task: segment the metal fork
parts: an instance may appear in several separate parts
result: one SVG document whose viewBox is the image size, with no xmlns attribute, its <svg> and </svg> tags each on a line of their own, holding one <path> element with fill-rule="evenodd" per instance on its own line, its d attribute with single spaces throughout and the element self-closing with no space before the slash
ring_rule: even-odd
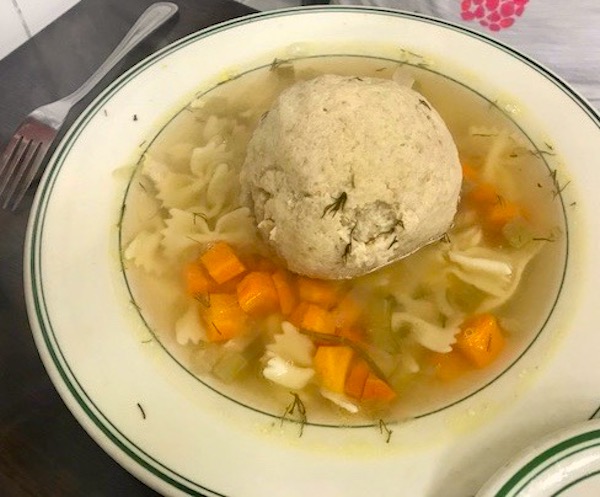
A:
<svg viewBox="0 0 600 497">
<path fill-rule="evenodd" d="M 145 10 L 118 45 L 93 75 L 71 94 L 57 101 L 38 108 L 29 114 L 14 133 L 0 157 L 0 202 L 3 209 L 15 210 L 18 206 L 39 170 L 47 153 L 71 108 L 78 102 L 128 53 L 144 39 L 175 14 L 179 8 L 172 2 L 157 2 Z"/>
</svg>

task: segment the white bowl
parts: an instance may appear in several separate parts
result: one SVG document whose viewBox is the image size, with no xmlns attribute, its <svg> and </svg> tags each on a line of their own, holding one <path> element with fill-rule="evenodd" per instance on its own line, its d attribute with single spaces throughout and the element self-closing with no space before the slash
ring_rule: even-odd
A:
<svg viewBox="0 0 600 497">
<path fill-rule="evenodd" d="M 414 14 L 364 8 L 309 8 L 271 12 L 238 19 L 195 33 L 154 54 L 117 79 L 85 110 L 57 148 L 41 181 L 31 215 L 25 251 L 26 298 L 34 336 L 45 366 L 63 399 L 85 429 L 114 458 L 137 477 L 164 494 L 245 497 L 272 495 L 383 496 L 471 495 L 514 452 L 549 431 L 589 417 L 599 404 L 600 369 L 595 366 L 598 346 L 600 271 L 595 255 L 600 247 L 600 120 L 591 107 L 564 82 L 532 60 L 484 36 L 447 23 Z M 130 299 L 119 265 L 118 220 L 126 184 L 115 171 L 138 161 L 147 144 L 173 114 L 187 104 L 199 90 L 240 71 L 271 63 L 274 57 L 338 53 L 406 57 L 407 51 L 433 57 L 438 71 L 460 81 L 490 100 L 517 103 L 504 109 L 535 143 L 551 142 L 562 161 L 552 165 L 571 182 L 561 195 L 566 219 L 568 253 L 560 294 L 545 324 L 525 352 L 491 382 L 438 412 L 395 426 L 388 444 L 376 424 L 357 427 L 309 425 L 300 439 L 297 426 L 237 403 L 202 385 L 154 341 L 147 343 L 148 333 Z"/>
</svg>

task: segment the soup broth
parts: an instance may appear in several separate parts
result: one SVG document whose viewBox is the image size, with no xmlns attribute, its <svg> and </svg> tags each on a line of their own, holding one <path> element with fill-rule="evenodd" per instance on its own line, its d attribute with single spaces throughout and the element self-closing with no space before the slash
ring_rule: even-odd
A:
<svg viewBox="0 0 600 497">
<path fill-rule="evenodd" d="M 152 333 L 177 361 L 213 389 L 236 402 L 277 417 L 290 415 L 290 407 L 301 405 L 305 422 L 348 425 L 370 423 L 381 418 L 393 420 L 433 413 L 469 395 L 504 372 L 540 333 L 556 299 L 565 263 L 565 235 L 562 200 L 554 177 L 544 158 L 554 153 L 550 144 L 537 147 L 496 103 L 489 101 L 465 85 L 429 69 L 380 58 L 341 56 L 323 56 L 289 61 L 274 61 L 271 66 L 255 69 L 201 94 L 166 125 L 141 159 L 129 185 L 121 230 L 123 266 L 132 296 Z M 273 256 L 258 235 L 250 210 L 240 204 L 238 175 L 252 131 L 280 92 L 295 82 L 327 73 L 400 79 L 424 95 L 442 116 L 456 141 L 463 168 L 463 188 L 456 221 L 444 238 L 397 262 L 365 276 L 342 282 L 309 281 L 286 272 L 285 264 Z M 227 341 L 209 317 L 223 294 L 239 295 L 234 286 L 197 292 L 189 291 L 189 265 L 199 265 L 201 272 L 212 270 L 200 258 L 220 241 L 226 243 L 248 272 L 283 273 L 294 295 L 293 310 L 283 312 L 283 304 L 260 316 L 247 316 L 247 331 Z M 388 399 L 351 396 L 346 383 L 359 361 L 394 393 Z M 308 318 L 298 310 L 301 304 L 317 306 L 336 323 L 331 330 L 310 327 Z M 481 356 L 495 356 L 489 361 L 470 355 L 467 336 L 473 329 L 492 328 Z M 329 376 L 326 356 L 334 347 L 352 357 L 347 370 Z M 294 385 L 277 383 L 267 369 L 297 367 Z M 343 305 L 358 314 L 345 332 L 341 323 Z M 341 389 L 333 376 L 343 374 Z M 241 273 L 230 282 L 240 284 Z"/>
</svg>

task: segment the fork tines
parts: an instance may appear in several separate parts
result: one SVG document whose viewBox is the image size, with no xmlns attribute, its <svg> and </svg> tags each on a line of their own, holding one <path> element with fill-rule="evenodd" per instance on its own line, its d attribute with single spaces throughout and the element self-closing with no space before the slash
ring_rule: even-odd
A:
<svg viewBox="0 0 600 497">
<path fill-rule="evenodd" d="M 0 159 L 0 204 L 3 209 L 15 210 L 38 172 L 48 149 L 57 132 L 53 128 L 33 118 L 27 118 L 11 138 Z"/>
</svg>

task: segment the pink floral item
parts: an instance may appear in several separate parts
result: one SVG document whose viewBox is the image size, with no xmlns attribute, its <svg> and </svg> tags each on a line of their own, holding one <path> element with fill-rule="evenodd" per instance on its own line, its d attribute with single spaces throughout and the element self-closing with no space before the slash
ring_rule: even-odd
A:
<svg viewBox="0 0 600 497">
<path fill-rule="evenodd" d="M 486 27 L 492 31 L 498 31 L 512 26 L 517 18 L 523 15 L 525 7 L 529 0 L 462 0 L 461 5 L 461 16 L 463 20 L 477 22 L 482 26 Z"/>
</svg>

